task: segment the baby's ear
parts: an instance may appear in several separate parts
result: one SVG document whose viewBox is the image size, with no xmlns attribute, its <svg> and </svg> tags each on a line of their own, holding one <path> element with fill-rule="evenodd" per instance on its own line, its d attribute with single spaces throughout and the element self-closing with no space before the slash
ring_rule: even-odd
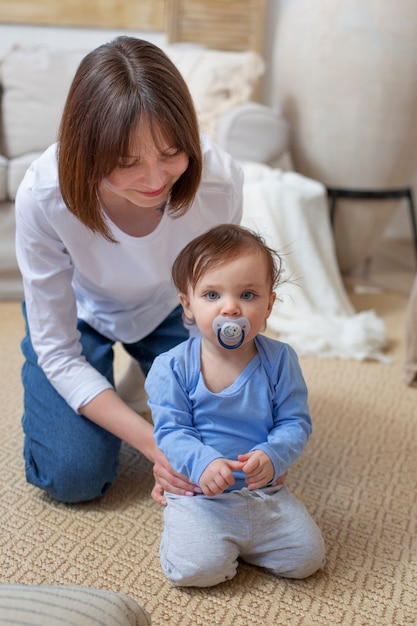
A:
<svg viewBox="0 0 417 626">
<path fill-rule="evenodd" d="M 276 299 L 276 292 L 271 292 L 269 301 L 268 306 L 268 317 L 269 317 L 272 311 L 273 306 Z"/>
<path fill-rule="evenodd" d="M 178 295 L 180 303 L 182 306 L 185 314 L 187 318 L 192 319 L 193 319 L 193 315 L 190 309 L 190 302 L 187 294 L 180 292 Z"/>
</svg>

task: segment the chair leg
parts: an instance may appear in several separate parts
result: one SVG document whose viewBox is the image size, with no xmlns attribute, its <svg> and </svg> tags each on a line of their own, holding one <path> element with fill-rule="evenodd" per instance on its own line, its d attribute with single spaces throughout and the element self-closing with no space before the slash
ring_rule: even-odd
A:
<svg viewBox="0 0 417 626">
<path fill-rule="evenodd" d="M 416 258 L 417 261 L 417 221 L 414 202 L 413 197 L 412 189 L 409 187 L 407 195 L 409 203 L 410 215 L 411 222 L 413 233 Z"/>
<path fill-rule="evenodd" d="M 336 209 L 337 193 L 333 192 L 329 193 L 331 201 L 330 206 L 330 222 L 333 229 L 334 225 Z"/>
</svg>

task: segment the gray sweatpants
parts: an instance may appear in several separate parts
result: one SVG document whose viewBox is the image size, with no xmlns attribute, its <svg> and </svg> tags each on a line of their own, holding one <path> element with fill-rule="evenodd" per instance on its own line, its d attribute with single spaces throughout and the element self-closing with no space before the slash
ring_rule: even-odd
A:
<svg viewBox="0 0 417 626">
<path fill-rule="evenodd" d="M 160 549 L 161 566 L 166 576 L 174 585 L 206 587 L 212 586 L 232 578 L 236 573 L 239 558 L 251 564 L 265 568 L 279 576 L 301 579 L 309 576 L 323 566 L 325 555 L 324 543 L 320 530 L 302 503 L 289 492 L 286 486 L 277 486 L 250 491 L 246 489 L 224 493 L 211 498 L 201 495 L 190 497 L 166 493 L 167 504 L 164 510 L 164 529 L 162 535 Z"/>
</svg>

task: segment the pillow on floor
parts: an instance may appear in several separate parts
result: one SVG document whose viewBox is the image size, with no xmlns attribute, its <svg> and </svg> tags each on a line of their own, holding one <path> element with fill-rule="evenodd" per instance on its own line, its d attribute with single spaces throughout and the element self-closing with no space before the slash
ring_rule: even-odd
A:
<svg viewBox="0 0 417 626">
<path fill-rule="evenodd" d="M 96 626 L 104 624 L 108 626 L 148 626 L 152 623 L 146 612 L 130 597 L 122 594 L 83 587 L 69 586 L 39 586 L 12 584 L 0 584 L 0 625 L 22 624 L 34 626 L 55 626 L 59 624 L 67 624 L 87 626 Z"/>
</svg>

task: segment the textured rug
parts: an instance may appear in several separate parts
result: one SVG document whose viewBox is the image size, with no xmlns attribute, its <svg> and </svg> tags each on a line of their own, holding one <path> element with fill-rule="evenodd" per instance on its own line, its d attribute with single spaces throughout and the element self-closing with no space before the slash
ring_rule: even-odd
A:
<svg viewBox="0 0 417 626">
<path fill-rule="evenodd" d="M 405 386 L 402 376 L 404 311 L 407 299 L 400 295 L 377 294 L 354 296 L 356 311 L 374 309 L 386 322 L 392 364 L 308 357 L 300 359 L 309 388 L 314 433 L 303 456 L 290 472 L 287 485 L 303 500 L 320 526 L 327 546 L 327 564 L 323 571 L 304 581 L 284 580 L 242 563 L 234 580 L 211 589 L 176 590 L 165 579 L 159 567 L 158 547 L 162 523 L 162 510 L 150 498 L 152 475 L 150 464 L 127 446 L 123 447 L 119 480 L 102 501 L 70 506 L 56 503 L 25 482 L 22 459 L 20 356 L 19 344 L 23 331 L 19 303 L 0 303 L 1 393 L 0 433 L 2 444 L 0 451 L 0 544 L 1 548 L 0 577 L 1 582 L 82 585 L 127 593 L 147 609 L 155 626 L 244 626 L 264 624 L 286 626 L 331 626 L 337 624 L 349 626 L 414 626 L 417 622 L 417 390 Z M 119 374 L 125 370 L 126 357 L 117 351 L 116 362 Z"/>
</svg>

